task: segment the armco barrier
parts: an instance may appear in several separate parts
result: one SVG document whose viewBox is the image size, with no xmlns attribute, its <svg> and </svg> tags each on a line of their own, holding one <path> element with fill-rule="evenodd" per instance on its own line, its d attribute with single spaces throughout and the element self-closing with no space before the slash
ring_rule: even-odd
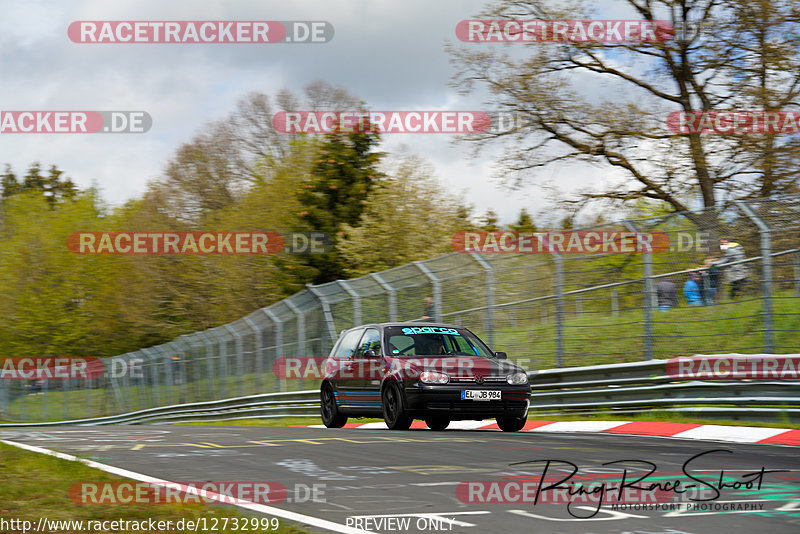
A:
<svg viewBox="0 0 800 534">
<path fill-rule="evenodd" d="M 532 387 L 530 417 L 565 415 L 597 415 L 610 416 L 651 412 L 655 410 L 705 418 L 720 418 L 745 421 L 800 422 L 800 379 L 780 379 L 688 380 L 678 379 L 667 374 L 667 359 L 642 362 L 543 370 L 529 374 Z M 32 427 L 66 425 L 95 425 L 148 423 L 161 424 L 192 421 L 287 417 L 319 417 L 319 394 L 317 389 L 284 393 L 270 393 L 206 402 L 165 406 L 101 418 L 35 423 L 7 423 L 0 427 Z M 799 355 L 710 355 L 702 357 L 794 358 Z"/>
</svg>

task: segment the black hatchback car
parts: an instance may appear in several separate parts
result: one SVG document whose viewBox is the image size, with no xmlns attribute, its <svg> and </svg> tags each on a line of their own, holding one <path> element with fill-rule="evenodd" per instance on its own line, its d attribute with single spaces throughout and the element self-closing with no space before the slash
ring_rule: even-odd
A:
<svg viewBox="0 0 800 534">
<path fill-rule="evenodd" d="M 526 421 L 531 391 L 526 371 L 507 360 L 504 352 L 492 352 L 473 332 L 459 326 L 431 323 L 385 323 L 364 325 L 343 331 L 325 362 L 321 387 L 321 412 L 323 424 L 330 428 L 341 428 L 350 416 L 367 417 L 382 416 L 390 429 L 408 429 L 414 419 L 423 419 L 431 430 L 443 430 L 454 420 L 481 420 L 495 417 L 499 428 L 505 431 L 519 431 Z"/>
</svg>

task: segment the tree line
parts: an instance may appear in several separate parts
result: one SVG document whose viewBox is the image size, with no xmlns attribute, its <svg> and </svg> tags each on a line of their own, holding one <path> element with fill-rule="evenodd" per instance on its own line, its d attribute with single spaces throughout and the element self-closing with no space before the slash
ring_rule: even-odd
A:
<svg viewBox="0 0 800 534">
<path fill-rule="evenodd" d="M 55 164 L 45 172 L 37 162 L 19 177 L 7 165 L 2 180 L 0 215 L 0 349 L 4 355 L 61 355 L 108 356 L 163 342 L 182 334 L 230 322 L 301 290 L 307 284 L 350 278 L 451 252 L 451 236 L 460 229 L 497 229 L 497 216 L 491 211 L 477 219 L 462 198 L 445 192 L 434 178 L 433 169 L 419 157 L 408 154 L 387 154 L 377 150 L 380 139 L 376 133 L 333 134 L 322 136 L 275 134 L 271 127 L 272 107 L 268 95 L 253 93 L 244 98 L 231 116 L 210 125 L 174 152 L 162 177 L 148 184 L 145 193 L 121 206 L 109 207 L 95 188 L 80 190 Z M 67 250 L 67 237 L 74 232 L 108 232 L 218 231 L 323 232 L 331 236 L 333 248 L 325 254 L 225 255 L 80 255 Z M 345 91 L 318 82 L 306 88 L 306 102 L 301 104 L 295 96 L 285 92 L 277 96 L 281 108 L 288 105 L 356 105 L 355 100 Z M 531 225 L 530 215 L 522 210 L 520 222 Z"/>
</svg>

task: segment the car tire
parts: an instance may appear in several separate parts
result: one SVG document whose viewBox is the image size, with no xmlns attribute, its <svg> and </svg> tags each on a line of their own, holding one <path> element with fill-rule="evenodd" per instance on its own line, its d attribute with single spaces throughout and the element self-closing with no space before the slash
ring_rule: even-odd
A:
<svg viewBox="0 0 800 534">
<path fill-rule="evenodd" d="M 527 417 L 497 417 L 496 420 L 498 426 L 502 431 L 507 432 L 516 432 L 522 429 L 527 421 Z"/>
<path fill-rule="evenodd" d="M 348 417 L 340 412 L 336 403 L 334 392 L 332 386 L 327 382 L 322 385 L 320 392 L 320 404 L 321 418 L 324 425 L 328 428 L 341 428 L 346 424 Z"/>
<path fill-rule="evenodd" d="M 389 430 L 408 430 L 414 418 L 409 417 L 406 410 L 402 392 L 399 386 L 395 384 L 390 384 L 383 390 L 382 397 L 382 406 L 384 419 Z"/>
<path fill-rule="evenodd" d="M 451 421 L 445 417 L 438 416 L 436 417 L 429 417 L 425 419 L 426 425 L 432 430 L 437 431 L 441 431 L 447 428 Z"/>
</svg>

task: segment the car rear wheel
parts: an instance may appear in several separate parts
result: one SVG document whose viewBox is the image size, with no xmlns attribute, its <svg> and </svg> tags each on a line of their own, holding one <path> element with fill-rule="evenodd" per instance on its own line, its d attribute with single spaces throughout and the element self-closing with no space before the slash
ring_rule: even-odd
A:
<svg viewBox="0 0 800 534">
<path fill-rule="evenodd" d="M 496 419 L 498 427 L 505 432 L 515 432 L 521 430 L 524 426 L 526 422 L 527 417 L 499 417 Z"/>
<path fill-rule="evenodd" d="M 425 421 L 427 426 L 432 430 L 437 431 L 441 431 L 447 428 L 450 423 L 450 419 L 443 417 L 429 417 L 425 419 Z"/>
<path fill-rule="evenodd" d="M 407 415 L 402 394 L 399 387 L 395 384 L 391 384 L 384 389 L 382 396 L 382 400 L 383 416 L 388 428 L 392 430 L 406 430 L 410 428 L 413 419 Z"/>
<path fill-rule="evenodd" d="M 329 428 L 342 428 L 346 423 L 348 418 L 338 410 L 332 386 L 328 383 L 324 383 L 321 389 L 320 398 L 321 416 L 323 424 Z"/>
</svg>

